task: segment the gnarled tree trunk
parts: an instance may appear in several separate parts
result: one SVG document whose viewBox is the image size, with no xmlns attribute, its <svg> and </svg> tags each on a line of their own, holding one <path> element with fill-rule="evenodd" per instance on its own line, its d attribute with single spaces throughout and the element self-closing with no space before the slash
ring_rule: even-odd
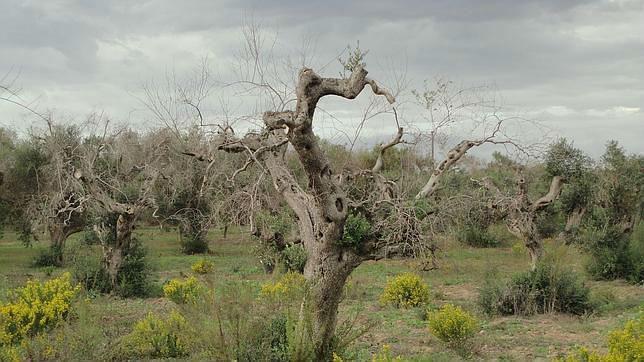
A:
<svg viewBox="0 0 644 362">
<path fill-rule="evenodd" d="M 50 247 L 56 259 L 55 261 L 57 265 L 63 265 L 64 261 L 64 257 L 63 254 L 65 243 L 68 237 L 83 230 L 83 226 L 82 217 L 74 215 L 68 220 L 60 220 L 60 218 L 56 218 L 50 222 L 47 226 L 50 238 Z"/>
<path fill-rule="evenodd" d="M 110 231 L 104 230 L 97 231 L 102 244 L 104 269 L 107 271 L 109 277 L 111 289 L 115 290 L 118 285 L 118 276 L 128 249 L 129 250 L 132 238 L 132 232 L 136 219 L 136 215 L 132 212 L 125 212 L 118 215 L 117 221 L 115 227 L 115 239 L 113 244 L 106 241 L 106 234 Z"/>
</svg>

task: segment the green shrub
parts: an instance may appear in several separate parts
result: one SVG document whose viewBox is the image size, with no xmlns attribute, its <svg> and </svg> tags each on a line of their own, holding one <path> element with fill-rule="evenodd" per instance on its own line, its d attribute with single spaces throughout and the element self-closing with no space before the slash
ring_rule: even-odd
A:
<svg viewBox="0 0 644 362">
<path fill-rule="evenodd" d="M 29 337 L 55 326 L 66 318 L 72 310 L 72 303 L 80 288 L 71 284 L 71 277 L 69 273 L 64 273 L 61 277 L 44 282 L 34 281 L 28 281 L 26 286 L 10 292 L 8 303 L 0 305 L 0 347 L 16 344 L 24 338 Z"/>
<path fill-rule="evenodd" d="M 462 243 L 474 247 L 480 248 L 495 247 L 499 245 L 499 243 L 487 230 L 482 228 L 477 225 L 466 225 L 460 229 L 457 233 L 457 239 Z"/>
<path fill-rule="evenodd" d="M 601 230 L 586 230 L 582 235 L 589 250 L 591 258 L 586 266 L 588 272 L 594 279 L 603 280 L 625 279 L 637 283 L 644 281 L 644 224 L 640 223 L 631 235 L 623 233 L 616 227 L 611 226 Z"/>
<path fill-rule="evenodd" d="M 204 291 L 204 286 L 193 276 L 184 280 L 176 279 L 171 280 L 163 286 L 163 292 L 165 297 L 178 304 L 195 303 Z"/>
<path fill-rule="evenodd" d="M 133 239 L 128 249 L 124 250 L 124 258 L 118 273 L 117 287 L 116 294 L 122 297 L 143 297 L 149 294 L 151 286 L 149 277 L 151 272 L 146 256 L 147 252 L 142 243 L 137 239 Z"/>
<path fill-rule="evenodd" d="M 345 222 L 343 235 L 341 240 L 338 241 L 338 244 L 345 246 L 357 247 L 367 238 L 369 237 L 372 227 L 368 220 L 360 213 L 350 213 Z"/>
<path fill-rule="evenodd" d="M 446 304 L 436 311 L 430 311 L 428 314 L 428 323 L 431 334 L 452 348 L 461 349 L 465 347 L 467 341 L 477 332 L 478 324 L 476 318 L 466 311 L 457 306 L 450 304 Z"/>
<path fill-rule="evenodd" d="M 193 272 L 200 274 L 207 274 L 213 271 L 214 269 L 214 263 L 210 260 L 205 259 L 201 259 L 193 264 L 192 264 L 191 268 Z"/>
<path fill-rule="evenodd" d="M 189 355 L 195 340 L 195 331 L 190 327 L 185 318 L 174 310 L 165 320 L 153 314 L 148 314 L 148 316 L 136 323 L 132 332 L 121 339 L 120 347 L 122 357 L 129 358 L 177 358 L 190 356 Z"/>
<path fill-rule="evenodd" d="M 285 271 L 290 272 L 296 272 L 303 273 L 307 259 L 307 255 L 302 245 L 288 245 L 281 253 L 281 258 L 284 265 Z"/>
<path fill-rule="evenodd" d="M 91 228 L 86 228 L 83 232 L 81 238 L 81 243 L 85 245 L 96 245 L 100 244 L 100 240 L 98 236 L 95 231 Z"/>
<path fill-rule="evenodd" d="M 199 254 L 203 254 L 208 252 L 209 248 L 208 243 L 203 232 L 199 232 L 197 233 L 186 233 L 182 234 L 180 241 L 181 248 L 181 252 L 188 255 Z"/>
<path fill-rule="evenodd" d="M 38 254 L 34 257 L 33 264 L 34 267 L 46 267 L 50 266 L 57 267 L 61 267 L 62 265 L 60 262 L 63 251 L 62 247 L 55 245 L 49 246 L 51 247 L 41 249 Z"/>
<path fill-rule="evenodd" d="M 403 273 L 388 281 L 382 294 L 380 297 L 380 302 L 385 305 L 390 304 L 398 308 L 406 308 L 419 306 L 429 302 L 429 288 L 418 275 L 411 273 Z"/>
<path fill-rule="evenodd" d="M 521 242 L 517 242 L 512 245 L 512 253 L 515 255 L 524 255 L 527 253 L 527 249 L 523 243 Z"/>
<path fill-rule="evenodd" d="M 105 269 L 102 264 L 102 258 L 97 254 L 88 249 L 78 251 L 74 256 L 73 260 L 71 273 L 75 282 L 80 284 L 85 290 L 100 293 L 109 293 L 111 289 L 109 277 Z"/>
<path fill-rule="evenodd" d="M 517 314 L 527 315 L 537 313 L 544 313 L 559 312 L 580 315 L 592 310 L 592 304 L 590 300 L 590 291 L 574 271 L 560 266 L 547 259 L 538 264 L 536 270 L 524 272 L 516 275 L 507 282 L 500 282 L 495 275 L 489 275 L 480 291 L 478 301 L 483 311 L 489 314 L 500 314 L 504 315 Z"/>
<path fill-rule="evenodd" d="M 542 238 L 549 238 L 554 237 L 559 234 L 563 230 L 562 226 L 564 223 L 562 216 L 559 212 L 544 212 L 538 213 L 535 222 L 538 235 Z"/>
</svg>

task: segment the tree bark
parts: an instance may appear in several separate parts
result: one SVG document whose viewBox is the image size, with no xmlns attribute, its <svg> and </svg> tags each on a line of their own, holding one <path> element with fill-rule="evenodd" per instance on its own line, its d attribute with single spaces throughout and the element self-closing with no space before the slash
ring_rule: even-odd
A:
<svg viewBox="0 0 644 362">
<path fill-rule="evenodd" d="M 349 275 L 359 265 L 360 261 L 356 256 L 351 253 L 328 247 L 318 243 L 320 248 L 309 254 L 304 273 L 305 277 L 312 282 L 311 306 L 313 315 L 313 340 L 316 358 L 320 361 L 331 361 L 333 353 L 333 338 L 335 331 L 337 319 L 337 313 L 342 294 L 343 288 Z"/>
<path fill-rule="evenodd" d="M 135 213 L 120 213 L 116 223 L 116 236 L 114 245 L 103 245 L 104 259 L 105 269 L 108 273 L 112 290 L 115 290 L 118 285 L 118 276 L 125 254 L 130 247 L 132 232 L 136 218 Z"/>
<path fill-rule="evenodd" d="M 63 221 L 55 219 L 47 226 L 50 237 L 50 248 L 54 254 L 56 259 L 56 264 L 60 266 L 64 265 L 64 256 L 63 254 L 65 243 L 68 237 L 83 230 L 83 224 L 79 217 L 72 217 L 67 222 L 67 224 Z"/>
<path fill-rule="evenodd" d="M 572 211 L 567 217 L 566 226 L 565 224 L 564 233 L 567 234 L 571 234 L 574 230 L 578 229 L 584 216 L 586 211 L 586 207 L 575 207 Z"/>
</svg>

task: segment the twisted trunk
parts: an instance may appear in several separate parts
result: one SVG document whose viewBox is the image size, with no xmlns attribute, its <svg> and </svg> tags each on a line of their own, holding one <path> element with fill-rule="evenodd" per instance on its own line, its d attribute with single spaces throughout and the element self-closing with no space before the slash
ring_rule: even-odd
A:
<svg viewBox="0 0 644 362">
<path fill-rule="evenodd" d="M 585 215 L 586 209 L 585 207 L 575 207 L 571 213 L 567 217 L 566 224 L 564 230 L 564 234 L 568 234 L 568 235 L 572 233 L 579 228 L 584 215 Z"/>
<path fill-rule="evenodd" d="M 50 247 L 55 257 L 55 261 L 57 265 L 62 266 L 64 263 L 64 258 L 63 254 L 65 243 L 68 237 L 83 230 L 83 224 L 82 220 L 79 216 L 75 216 L 66 221 L 55 219 L 54 221 L 49 223 L 47 227 L 50 238 Z"/>
<path fill-rule="evenodd" d="M 118 278 L 120 270 L 127 252 L 131 244 L 132 232 L 136 218 L 133 213 L 123 213 L 118 216 L 116 224 L 116 235 L 114 245 L 103 245 L 104 261 L 105 269 L 107 272 L 110 280 L 110 284 L 113 291 L 118 285 Z"/>
<path fill-rule="evenodd" d="M 341 300 L 342 291 L 348 277 L 355 268 L 359 265 L 360 261 L 350 253 L 346 253 L 336 248 L 322 247 L 309 254 L 304 274 L 308 280 L 312 281 L 311 305 L 313 313 L 313 339 L 316 357 L 320 361 L 328 361 L 332 359 L 333 351 L 333 338 L 336 328 L 338 307 Z"/>
</svg>

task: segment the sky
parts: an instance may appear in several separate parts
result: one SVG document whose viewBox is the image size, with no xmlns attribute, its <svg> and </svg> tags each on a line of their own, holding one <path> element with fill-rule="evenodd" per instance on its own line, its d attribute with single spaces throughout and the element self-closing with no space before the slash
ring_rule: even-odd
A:
<svg viewBox="0 0 644 362">
<path fill-rule="evenodd" d="M 617 139 L 629 152 L 644 154 L 644 0 L 548 0 L 534 1 L 496 0 L 322 1 L 286 0 L 278 1 L 156 0 L 135 2 L 127 0 L 30 1 L 0 0 L 0 75 L 18 91 L 22 101 L 41 112 L 50 111 L 60 120 L 79 119 L 91 112 L 107 113 L 111 119 L 136 128 L 153 127 L 159 123 L 141 103 L 144 85 L 162 81 L 170 73 L 180 78 L 189 76 L 207 58 L 214 77 L 224 83 L 234 81 L 234 69 L 244 45 L 243 26 L 250 22 L 261 25 L 265 40 L 280 63 L 287 58 L 307 66 L 326 76 L 337 76 L 340 69 L 337 59 L 350 43 L 368 50 L 366 61 L 370 76 L 389 86 L 397 76 L 404 73 L 407 86 L 399 98 L 403 109 L 406 104 L 405 122 L 423 130 L 422 109 L 413 107 L 412 89 L 422 89 L 424 80 L 448 79 L 459 85 L 490 87 L 505 110 L 540 122 L 552 135 L 565 137 L 596 158 L 608 140 Z M 314 124 L 320 134 L 342 143 L 337 134 L 353 134 L 365 102 L 332 101 L 323 104 L 325 112 Z M 250 110 L 254 100 L 225 89 L 215 93 L 204 108 L 215 123 L 222 114 L 220 104 L 230 104 L 239 112 Z M 0 102 L 0 126 L 24 132 L 39 121 L 11 103 Z M 361 134 L 368 144 L 392 135 L 391 117 L 376 117 L 365 124 Z M 527 128 L 514 130 L 539 139 L 539 131 Z"/>
</svg>

